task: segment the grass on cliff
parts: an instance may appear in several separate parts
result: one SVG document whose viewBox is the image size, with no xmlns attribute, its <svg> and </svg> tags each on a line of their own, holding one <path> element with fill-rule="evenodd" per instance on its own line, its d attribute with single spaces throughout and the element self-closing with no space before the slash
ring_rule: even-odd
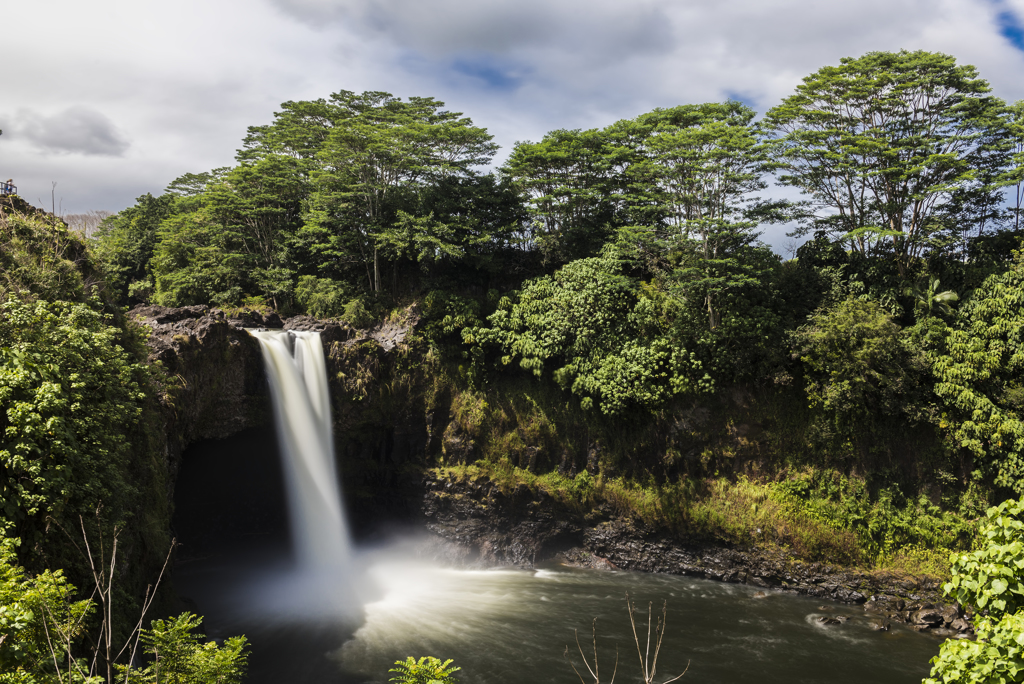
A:
<svg viewBox="0 0 1024 684">
<path fill-rule="evenodd" d="M 476 464 L 438 468 L 438 474 L 462 480 L 487 477 L 506 492 L 520 486 L 544 491 L 581 515 L 604 504 L 617 514 L 636 518 L 653 527 L 666 529 L 679 537 L 781 549 L 798 559 L 858 568 L 946 578 L 949 572 L 948 558 L 951 551 L 968 548 L 973 538 L 973 523 L 951 513 L 943 513 L 926 501 L 905 501 L 898 507 L 888 493 L 871 503 L 857 481 L 848 482 L 839 497 L 827 497 L 818 491 L 792 485 L 812 479 L 815 473 L 790 474 L 787 479 L 759 482 L 742 475 L 734 480 L 725 477 L 683 478 L 665 484 L 589 475 L 585 470 L 572 478 L 555 472 L 537 474 L 503 459 L 496 463 L 479 460 Z"/>
</svg>

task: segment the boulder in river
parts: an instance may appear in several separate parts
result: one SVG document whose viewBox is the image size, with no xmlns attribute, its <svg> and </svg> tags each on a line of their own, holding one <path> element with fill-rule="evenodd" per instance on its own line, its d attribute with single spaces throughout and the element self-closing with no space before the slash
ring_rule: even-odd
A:
<svg viewBox="0 0 1024 684">
<path fill-rule="evenodd" d="M 940 626 L 945 623 L 943 612 L 939 609 L 930 607 L 926 608 L 922 608 L 915 612 L 912 617 L 912 622 L 916 625 L 925 625 L 932 627 Z"/>
</svg>

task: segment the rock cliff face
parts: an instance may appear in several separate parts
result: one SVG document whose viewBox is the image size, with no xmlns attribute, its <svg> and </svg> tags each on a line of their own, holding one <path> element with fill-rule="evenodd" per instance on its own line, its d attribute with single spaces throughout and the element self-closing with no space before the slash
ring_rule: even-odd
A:
<svg viewBox="0 0 1024 684">
<path fill-rule="evenodd" d="M 779 550 L 734 547 L 679 537 L 615 515 L 607 506 L 586 512 L 523 486 L 507 493 L 485 478 L 467 482 L 439 478 L 420 466 L 452 422 L 443 398 L 428 410 L 422 388 L 398 386 L 423 380 L 404 366 L 416 363 L 401 354 L 405 338 L 419 319 L 413 309 L 401 320 L 368 332 L 303 316 L 286 319 L 249 312 L 233 317 L 205 306 L 171 309 L 147 305 L 128 314 L 151 329 L 149 361 L 163 366 L 169 390 L 164 398 L 167 452 L 173 482 L 183 449 L 197 440 L 225 437 L 271 421 L 269 393 L 258 342 L 244 330 L 249 326 L 322 332 L 334 405 L 337 448 L 356 524 L 365 527 L 383 517 L 418 523 L 453 545 L 461 563 L 528 566 L 551 559 L 586 567 L 669 573 L 751 584 L 770 590 L 790 591 L 864 606 L 884 626 L 886 619 L 903 621 L 940 634 L 969 633 L 969 625 L 961 611 L 941 604 L 936 581 L 851 571 L 822 564 L 797 562 Z"/>
<path fill-rule="evenodd" d="M 265 317 L 257 312 L 247 311 L 231 318 L 222 311 L 205 306 L 171 308 L 156 306 L 142 306 L 128 311 L 129 318 L 150 329 L 148 362 L 163 369 L 166 390 L 161 399 L 164 416 L 166 455 L 172 486 L 179 466 L 182 452 L 191 444 L 199 440 L 224 438 L 248 428 L 266 425 L 272 421 L 270 397 L 259 344 L 245 329 L 255 327 L 320 331 L 326 344 L 348 337 L 347 331 L 340 325 L 320 322 L 305 315 L 283 320 L 273 313 Z"/>
</svg>

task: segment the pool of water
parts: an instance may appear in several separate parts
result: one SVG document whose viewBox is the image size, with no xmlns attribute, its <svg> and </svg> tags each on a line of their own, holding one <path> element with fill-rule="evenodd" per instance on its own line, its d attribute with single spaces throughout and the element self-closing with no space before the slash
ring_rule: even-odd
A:
<svg viewBox="0 0 1024 684">
<path fill-rule="evenodd" d="M 178 536 L 185 545 L 175 572 L 175 588 L 191 607 L 204 615 L 207 633 L 216 638 L 245 633 L 252 643 L 249 681 L 253 684 L 386 682 L 395 660 L 430 655 L 456 661 L 463 682 L 477 684 L 579 683 L 573 664 L 590 684 L 575 638 L 593 663 L 593 621 L 602 683 L 609 682 L 617 661 L 616 682 L 640 681 L 640 663 L 626 608 L 627 591 L 639 610 L 637 629 L 640 641 L 646 643 L 647 605 L 652 604 L 656 619 L 667 601 L 667 627 L 657 662 L 657 684 L 686 670 L 681 681 L 708 684 L 743 683 L 913 684 L 927 675 L 941 641 L 894 624 L 890 631 L 875 631 L 862 608 L 748 586 L 674 576 L 590 570 L 551 565 L 534 570 L 503 569 L 471 570 L 448 567 L 428 560 L 430 540 L 395 540 L 358 551 L 355 569 L 343 576 L 309 577 L 294 574 L 285 524 L 272 524 L 281 517 L 281 496 L 267 482 L 278 476 L 273 456 L 253 456 L 267 440 L 254 433 L 245 449 L 245 467 L 231 466 L 231 451 L 221 442 L 188 457 L 183 467 L 176 496 Z M 821 624 L 818 617 L 848 615 L 844 624 Z"/>
</svg>

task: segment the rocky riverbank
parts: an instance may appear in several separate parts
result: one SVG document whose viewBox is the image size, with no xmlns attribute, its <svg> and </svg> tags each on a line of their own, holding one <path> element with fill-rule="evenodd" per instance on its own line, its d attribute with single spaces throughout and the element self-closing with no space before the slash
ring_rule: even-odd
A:
<svg viewBox="0 0 1024 684">
<path fill-rule="evenodd" d="M 769 591 L 788 591 L 852 604 L 872 616 L 878 629 L 886 629 L 890 621 L 903 622 L 938 636 L 971 636 L 970 622 L 959 607 L 942 602 L 940 582 L 932 578 L 903 576 L 882 572 L 869 572 L 795 560 L 780 549 L 735 546 L 677 537 L 663 530 L 653 529 L 639 521 L 618 516 L 606 505 L 590 511 L 578 510 L 544 492 L 521 485 L 507 492 L 485 477 L 469 480 L 426 474 L 421 510 L 429 530 L 460 549 L 460 562 L 484 566 L 507 565 L 530 567 L 542 561 L 557 560 L 571 565 L 610 570 L 619 569 L 682 575 L 754 585 Z"/>
</svg>

